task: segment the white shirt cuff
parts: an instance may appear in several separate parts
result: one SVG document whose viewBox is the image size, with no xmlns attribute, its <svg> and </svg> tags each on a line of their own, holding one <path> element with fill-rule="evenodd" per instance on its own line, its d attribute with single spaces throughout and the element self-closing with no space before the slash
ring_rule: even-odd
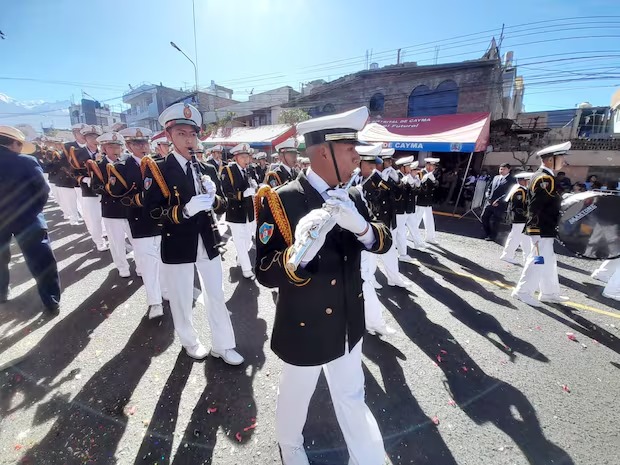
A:
<svg viewBox="0 0 620 465">
<path fill-rule="evenodd" d="M 368 229 L 365 234 L 361 235 L 363 236 L 358 236 L 357 238 L 366 248 L 367 249 L 371 249 L 373 245 L 375 242 L 375 236 L 374 229 L 370 226 L 372 225 L 368 224 Z"/>
</svg>

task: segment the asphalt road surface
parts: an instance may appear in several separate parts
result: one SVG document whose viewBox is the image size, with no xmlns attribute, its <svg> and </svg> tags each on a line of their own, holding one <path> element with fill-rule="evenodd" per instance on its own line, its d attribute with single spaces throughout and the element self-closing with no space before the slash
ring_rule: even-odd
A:
<svg viewBox="0 0 620 465">
<path fill-rule="evenodd" d="M 398 333 L 384 340 L 366 335 L 363 361 L 366 378 L 366 400 L 380 426 L 387 452 L 386 463 L 430 465 L 571 465 L 620 464 L 618 393 L 620 389 L 620 304 L 601 296 L 602 286 L 588 276 L 598 263 L 567 256 L 559 256 L 560 283 L 573 302 L 533 309 L 509 297 L 522 268 L 499 261 L 500 245 L 479 240 L 481 229 L 475 220 L 437 217 L 440 244 L 427 253 L 409 250 L 416 262 L 401 264 L 401 271 L 410 283 L 410 291 L 389 288 L 379 272 L 380 296 L 388 322 Z M 55 318 L 43 312 L 34 283 L 17 248 L 11 266 L 12 300 L 0 307 L 0 464 L 63 465 L 83 464 L 216 465 L 281 463 L 274 433 L 274 413 L 280 362 L 269 349 L 276 293 L 242 277 L 236 262 L 232 243 L 224 257 L 225 290 L 240 353 L 247 359 L 242 367 L 229 367 L 217 358 L 196 363 L 184 354 L 174 333 L 168 307 L 162 321 L 147 320 L 145 294 L 140 278 L 121 279 L 113 268 L 109 252 L 97 253 L 83 226 L 69 226 L 53 203 L 46 211 L 64 288 L 61 312 Z M 325 380 L 321 379 L 310 407 L 305 433 L 308 454 L 313 464 L 347 464 L 347 450 L 335 419 Z M 204 306 L 197 300 L 194 321 L 207 347 L 210 339 Z"/>
</svg>

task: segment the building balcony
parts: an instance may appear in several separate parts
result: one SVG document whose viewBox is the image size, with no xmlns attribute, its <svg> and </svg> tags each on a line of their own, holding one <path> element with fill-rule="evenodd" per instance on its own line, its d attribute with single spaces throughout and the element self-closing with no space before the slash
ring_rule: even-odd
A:
<svg viewBox="0 0 620 465">
<path fill-rule="evenodd" d="M 156 103 L 157 102 L 153 102 L 145 107 L 143 107 L 139 110 L 134 107 L 129 110 L 125 113 L 128 126 L 136 125 L 140 121 L 158 119 L 159 113 Z"/>
</svg>

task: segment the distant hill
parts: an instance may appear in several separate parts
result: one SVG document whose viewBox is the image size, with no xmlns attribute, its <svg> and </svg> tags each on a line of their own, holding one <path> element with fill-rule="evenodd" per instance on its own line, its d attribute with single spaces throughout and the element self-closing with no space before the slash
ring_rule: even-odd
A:
<svg viewBox="0 0 620 465">
<path fill-rule="evenodd" d="M 22 124 L 32 126 L 37 132 L 42 133 L 41 126 L 48 127 L 52 126 L 57 129 L 67 129 L 71 127 L 68 107 L 72 104 L 68 101 L 47 102 L 42 100 L 24 101 L 19 101 L 4 94 L 0 93 L 0 125 L 15 125 Z"/>
</svg>

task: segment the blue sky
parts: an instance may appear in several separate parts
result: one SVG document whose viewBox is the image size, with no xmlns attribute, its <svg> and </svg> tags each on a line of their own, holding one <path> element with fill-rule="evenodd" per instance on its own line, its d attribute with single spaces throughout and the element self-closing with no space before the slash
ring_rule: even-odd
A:
<svg viewBox="0 0 620 465">
<path fill-rule="evenodd" d="M 620 86 L 620 2 L 616 0 L 523 0 L 519 2 L 388 0 L 195 0 L 200 86 L 207 86 L 211 80 L 234 89 L 236 99 L 245 100 L 253 88 L 255 93 L 286 84 L 298 89 L 300 84 L 316 78 L 331 79 L 364 68 L 366 50 L 372 50 L 373 60 L 382 65 L 396 63 L 396 48 L 404 48 L 404 60 L 432 65 L 438 44 L 438 62 L 451 62 L 480 57 L 494 34 L 497 38 L 503 22 L 507 28 L 501 51 L 513 50 L 526 86 L 526 111 L 570 108 L 585 100 L 597 105 L 608 105 L 614 86 Z M 191 0 L 18 0 L 3 0 L 0 28 L 7 38 L 0 41 L 0 92 L 20 100 L 79 100 L 82 90 L 98 99 L 114 102 L 132 86 L 148 81 L 175 87 L 194 85 L 193 66 L 168 43 L 172 40 L 194 58 L 194 43 Z"/>
</svg>

